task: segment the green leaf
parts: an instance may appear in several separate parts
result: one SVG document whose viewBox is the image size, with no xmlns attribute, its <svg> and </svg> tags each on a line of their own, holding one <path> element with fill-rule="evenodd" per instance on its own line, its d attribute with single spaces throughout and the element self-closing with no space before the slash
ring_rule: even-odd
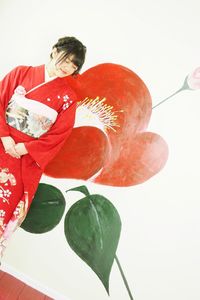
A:
<svg viewBox="0 0 200 300">
<path fill-rule="evenodd" d="M 65 236 L 70 246 L 81 259 L 85 261 L 93 270 L 101 280 L 108 294 L 109 294 L 109 278 L 115 255 L 120 235 L 121 225 L 120 217 L 116 209 L 110 201 L 101 195 L 90 195 L 78 201 L 73 205 L 71 207 L 67 213 L 65 219 Z"/>
<path fill-rule="evenodd" d="M 44 233 L 49 231 L 53 229 L 60 221 L 63 215 L 65 208 L 65 199 L 63 195 L 60 190 L 53 186 L 44 183 L 40 183 L 34 198 L 27 215 L 21 226 L 24 230 L 33 233 Z"/>
</svg>

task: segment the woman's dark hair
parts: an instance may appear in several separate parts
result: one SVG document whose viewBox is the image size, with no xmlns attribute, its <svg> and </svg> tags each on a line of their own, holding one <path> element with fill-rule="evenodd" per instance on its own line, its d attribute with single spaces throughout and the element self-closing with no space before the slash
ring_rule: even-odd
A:
<svg viewBox="0 0 200 300">
<path fill-rule="evenodd" d="M 71 75 L 75 75 L 78 74 L 85 60 L 86 48 L 81 42 L 74 37 L 62 37 L 64 38 L 60 38 L 56 44 L 52 47 L 52 49 L 56 48 L 58 53 L 62 51 L 64 51 L 65 52 L 58 62 L 65 60 L 69 55 L 73 54 L 74 56 L 72 60 L 73 63 L 78 67 L 77 70 Z M 52 54 L 51 52 L 50 58 L 52 58 Z"/>
</svg>

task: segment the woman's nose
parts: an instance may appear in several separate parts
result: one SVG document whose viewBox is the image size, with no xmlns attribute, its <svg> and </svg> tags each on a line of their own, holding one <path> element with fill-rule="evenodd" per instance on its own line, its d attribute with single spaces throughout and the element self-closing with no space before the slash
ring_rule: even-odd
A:
<svg viewBox="0 0 200 300">
<path fill-rule="evenodd" d="M 68 70 L 70 66 L 67 65 L 69 64 L 65 64 L 65 63 L 61 65 L 61 69 L 62 68 L 67 71 L 68 71 Z"/>
</svg>

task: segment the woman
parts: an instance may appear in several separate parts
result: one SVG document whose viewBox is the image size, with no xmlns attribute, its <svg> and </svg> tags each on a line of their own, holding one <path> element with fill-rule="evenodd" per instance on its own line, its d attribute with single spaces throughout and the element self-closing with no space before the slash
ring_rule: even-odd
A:
<svg viewBox="0 0 200 300">
<path fill-rule="evenodd" d="M 62 37 L 52 48 L 52 52 L 50 56 L 50 61 L 46 64 L 34 67 L 30 66 L 19 66 L 15 68 L 8 74 L 4 78 L 0 83 L 0 259 L 6 247 L 6 242 L 11 235 L 20 225 L 24 219 L 29 209 L 44 169 L 47 164 L 52 160 L 61 148 L 70 134 L 74 125 L 77 96 L 70 86 L 68 79 L 72 76 L 76 76 L 79 72 L 85 60 L 86 48 L 81 42 L 74 37 Z"/>
</svg>

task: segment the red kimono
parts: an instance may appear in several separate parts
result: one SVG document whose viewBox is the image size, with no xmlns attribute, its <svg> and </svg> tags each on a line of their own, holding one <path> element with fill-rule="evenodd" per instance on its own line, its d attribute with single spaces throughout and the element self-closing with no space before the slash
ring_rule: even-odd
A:
<svg viewBox="0 0 200 300">
<path fill-rule="evenodd" d="M 20 159 L 13 157 L 6 152 L 0 139 L 0 258 L 2 257 L 8 238 L 20 225 L 25 218 L 35 194 L 45 166 L 54 158 L 61 148 L 70 134 L 74 125 L 77 97 L 75 93 L 69 86 L 67 77 L 61 78 L 55 78 L 45 83 L 45 65 L 41 65 L 36 67 L 28 66 L 19 66 L 13 69 L 0 83 L 0 137 L 10 136 L 14 139 L 15 143 L 24 143 L 29 154 L 22 155 Z"/>
</svg>

